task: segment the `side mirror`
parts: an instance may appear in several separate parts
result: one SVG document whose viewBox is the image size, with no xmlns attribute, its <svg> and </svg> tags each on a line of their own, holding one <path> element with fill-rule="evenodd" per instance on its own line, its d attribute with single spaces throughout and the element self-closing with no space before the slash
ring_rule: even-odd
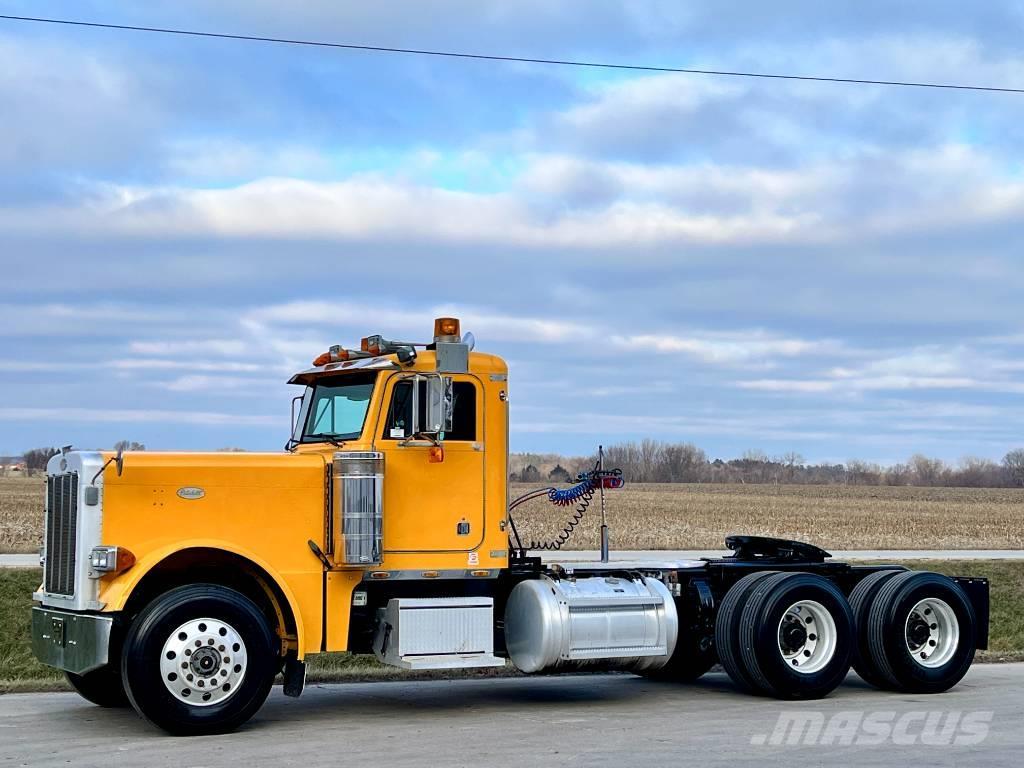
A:
<svg viewBox="0 0 1024 768">
<path fill-rule="evenodd" d="M 296 404 L 302 402 L 304 395 L 299 395 L 292 398 L 291 403 L 291 436 L 294 438 L 296 434 L 297 424 L 297 419 Z"/>
<path fill-rule="evenodd" d="M 417 377 L 416 386 L 425 385 L 425 410 L 419 431 L 424 434 L 441 435 L 452 430 L 453 422 L 453 393 L 452 378 L 440 376 L 428 376 L 421 378 Z M 415 403 L 420 399 L 416 396 Z"/>
</svg>

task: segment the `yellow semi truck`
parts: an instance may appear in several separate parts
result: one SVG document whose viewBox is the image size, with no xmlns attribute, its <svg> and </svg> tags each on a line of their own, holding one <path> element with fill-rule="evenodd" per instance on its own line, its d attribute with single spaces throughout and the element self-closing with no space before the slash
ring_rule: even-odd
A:
<svg viewBox="0 0 1024 768">
<path fill-rule="evenodd" d="M 512 665 L 525 672 L 616 668 L 666 680 L 693 681 L 718 662 L 744 690 L 786 698 L 824 697 L 844 680 L 852 663 L 866 681 L 886 691 L 939 692 L 957 684 L 988 639 L 988 582 L 912 571 L 896 566 L 858 566 L 833 561 L 827 552 L 806 543 L 741 536 L 727 538 L 732 556 L 686 561 L 619 562 L 604 556 L 597 562 L 572 562 L 556 555 L 596 495 L 623 484 L 618 473 L 598 464 L 569 487 L 535 492 L 566 508 L 567 526 L 553 542 L 524 542 L 516 528 L 508 486 L 509 380 L 504 360 L 478 351 L 454 318 L 439 318 L 430 343 L 392 341 L 378 335 L 363 337 L 359 349 L 332 347 L 289 381 L 303 390 L 294 400 L 291 437 L 282 453 L 118 453 L 64 450 L 48 464 L 43 582 L 33 597 L 33 646 L 38 659 L 62 670 L 84 698 L 104 706 L 132 705 L 142 717 L 173 734 L 227 732 L 258 711 L 280 673 L 286 695 L 300 695 L 309 656 L 335 650 L 375 655 L 384 663 L 408 669 L 456 669 Z"/>
</svg>

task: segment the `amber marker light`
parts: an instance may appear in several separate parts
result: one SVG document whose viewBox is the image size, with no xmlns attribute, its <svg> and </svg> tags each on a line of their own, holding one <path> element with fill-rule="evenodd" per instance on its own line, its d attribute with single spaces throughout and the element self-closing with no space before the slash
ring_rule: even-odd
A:
<svg viewBox="0 0 1024 768">
<path fill-rule="evenodd" d="M 434 326 L 434 341 L 460 341 L 460 322 L 457 318 L 445 317 L 435 319 Z"/>
<path fill-rule="evenodd" d="M 362 352 L 364 352 L 372 356 L 378 356 L 382 354 L 381 345 L 381 336 L 362 337 L 360 347 Z"/>
<path fill-rule="evenodd" d="M 136 559 L 133 553 L 124 547 L 110 546 L 100 546 L 92 549 L 90 553 L 90 567 L 95 577 L 111 574 L 121 573 L 131 568 L 135 564 Z"/>
<path fill-rule="evenodd" d="M 428 455 L 430 463 L 440 463 L 444 461 L 444 449 L 441 445 L 430 446 Z"/>
<path fill-rule="evenodd" d="M 333 362 L 345 361 L 351 359 L 352 352 L 338 345 L 334 345 L 326 352 L 314 359 L 313 366 L 321 366 Z"/>
</svg>

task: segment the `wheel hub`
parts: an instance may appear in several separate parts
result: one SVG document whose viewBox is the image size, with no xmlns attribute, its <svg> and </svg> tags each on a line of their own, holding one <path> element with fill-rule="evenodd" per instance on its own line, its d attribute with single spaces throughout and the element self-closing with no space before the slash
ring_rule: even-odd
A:
<svg viewBox="0 0 1024 768">
<path fill-rule="evenodd" d="M 907 617 L 905 628 L 906 645 L 911 657 L 919 665 L 929 668 L 939 667 L 947 663 L 955 653 L 960 641 L 959 624 L 956 615 L 947 602 L 937 598 L 927 598 L 914 605 Z"/>
<path fill-rule="evenodd" d="M 788 613 L 783 622 L 781 636 L 782 650 L 792 653 L 800 650 L 806 644 L 808 634 L 804 627 L 804 624 L 795 616 Z"/>
<path fill-rule="evenodd" d="M 202 618 L 186 622 L 173 631 L 164 643 L 160 661 L 161 676 L 167 690 L 178 700 L 191 706 L 210 706 L 224 701 L 234 694 L 244 678 L 247 666 L 246 648 L 241 636 L 230 624 L 217 619 Z"/>
<path fill-rule="evenodd" d="M 795 671 L 805 674 L 817 672 L 828 664 L 835 654 L 838 634 L 835 622 L 828 610 L 821 603 L 811 600 L 802 600 L 792 605 L 787 609 L 779 623 L 778 634 L 778 650 L 789 666 Z"/>
<path fill-rule="evenodd" d="M 221 663 L 221 655 L 214 647 L 203 647 L 194 652 L 190 658 L 189 665 L 194 674 L 199 676 L 208 677 L 216 673 L 220 667 Z"/>
</svg>

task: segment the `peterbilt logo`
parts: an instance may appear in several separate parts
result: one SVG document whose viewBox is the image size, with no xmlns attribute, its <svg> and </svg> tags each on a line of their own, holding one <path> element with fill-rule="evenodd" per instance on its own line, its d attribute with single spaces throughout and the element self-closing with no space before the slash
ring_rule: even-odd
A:
<svg viewBox="0 0 1024 768">
<path fill-rule="evenodd" d="M 205 495 L 205 489 L 198 487 L 182 487 L 177 490 L 177 495 L 183 499 L 190 500 L 195 500 L 203 498 Z"/>
</svg>

